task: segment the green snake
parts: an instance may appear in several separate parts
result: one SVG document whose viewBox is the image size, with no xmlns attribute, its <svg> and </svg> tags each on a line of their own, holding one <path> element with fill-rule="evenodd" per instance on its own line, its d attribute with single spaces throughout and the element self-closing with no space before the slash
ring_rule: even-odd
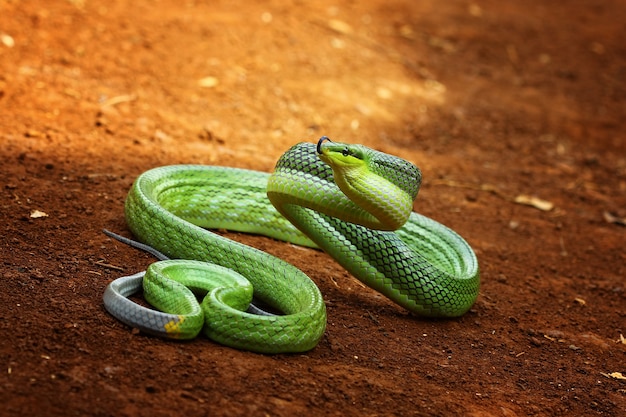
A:
<svg viewBox="0 0 626 417">
<path fill-rule="evenodd" d="M 278 160 L 273 174 L 227 167 L 191 165 L 158 167 L 141 174 L 133 184 L 125 203 L 125 215 L 130 231 L 142 242 L 171 259 L 151 264 L 145 273 L 119 278 L 108 285 L 104 295 L 105 308 L 116 318 L 145 332 L 171 338 L 190 339 L 202 332 L 211 339 L 228 346 L 264 353 L 301 352 L 314 348 L 324 334 L 326 323 L 325 305 L 319 289 L 303 272 L 281 259 L 211 232 L 206 229 L 225 229 L 262 235 L 324 250 L 355 277 L 409 311 L 428 317 L 457 317 L 468 311 L 477 298 L 479 287 L 479 266 L 473 250 L 457 233 L 435 221 L 411 211 L 421 183 L 421 170 L 407 161 L 360 145 L 339 143 L 322 136 L 317 144 L 301 143 L 292 147 Z M 143 284 L 144 298 L 156 309 L 142 306 L 129 299 Z M 276 313 L 268 313 L 251 305 L 253 298 Z"/>
</svg>

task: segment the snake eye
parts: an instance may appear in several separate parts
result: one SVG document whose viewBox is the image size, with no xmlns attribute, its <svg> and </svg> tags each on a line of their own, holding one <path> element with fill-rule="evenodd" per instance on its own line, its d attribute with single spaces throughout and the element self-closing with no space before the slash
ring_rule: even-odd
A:
<svg viewBox="0 0 626 417">
<path fill-rule="evenodd" d="M 341 153 L 345 157 L 349 156 L 351 154 L 349 149 L 347 147 L 343 149 Z"/>
</svg>

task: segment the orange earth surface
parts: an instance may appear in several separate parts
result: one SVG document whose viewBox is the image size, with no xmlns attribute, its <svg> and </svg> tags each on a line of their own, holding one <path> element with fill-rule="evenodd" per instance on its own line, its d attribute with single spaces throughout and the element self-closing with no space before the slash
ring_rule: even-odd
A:
<svg viewBox="0 0 626 417">
<path fill-rule="evenodd" d="M 0 413 L 4 416 L 309 416 L 624 416 L 626 412 L 626 136 L 624 128 L 626 113 L 625 1 L 386 1 L 242 1 L 0 0 L 0 218 L 2 222 L 0 277 Z M 130 236 L 122 213 L 125 196 L 138 174 L 155 166 L 184 163 L 214 164 L 269 171 L 283 151 L 298 141 L 315 142 L 323 134 L 340 141 L 359 143 L 406 158 L 421 167 L 425 179 L 414 209 L 457 230 L 475 249 L 482 269 L 480 297 L 469 313 L 455 320 L 434 320 L 415 317 L 355 280 L 324 253 L 265 238 L 229 232 L 225 235 L 281 257 L 305 271 L 322 291 L 328 312 L 328 326 L 320 345 L 305 354 L 263 355 L 227 348 L 201 337 L 187 343 L 166 341 L 133 331 L 107 314 L 101 301 L 105 286 L 115 278 L 145 269 L 154 258 L 104 236 L 103 227 Z"/>
</svg>

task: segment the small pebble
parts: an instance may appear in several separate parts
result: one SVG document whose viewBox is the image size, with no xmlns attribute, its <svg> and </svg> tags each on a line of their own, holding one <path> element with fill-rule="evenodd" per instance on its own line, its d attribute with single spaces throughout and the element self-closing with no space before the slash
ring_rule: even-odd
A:
<svg viewBox="0 0 626 417">
<path fill-rule="evenodd" d="M 0 42 L 4 45 L 9 48 L 11 48 L 15 46 L 15 43 L 14 38 L 7 34 L 3 33 L 1 34 L 0 35 Z"/>
</svg>

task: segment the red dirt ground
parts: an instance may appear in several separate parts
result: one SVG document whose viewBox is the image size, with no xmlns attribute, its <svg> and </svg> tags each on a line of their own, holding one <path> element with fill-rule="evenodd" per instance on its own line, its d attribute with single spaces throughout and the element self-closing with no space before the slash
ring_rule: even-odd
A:
<svg viewBox="0 0 626 417">
<path fill-rule="evenodd" d="M 623 416 L 626 412 L 626 250 L 626 144 L 623 121 L 626 116 L 626 4 L 622 1 L 432 1 L 304 2 L 60 0 L 35 1 L 0 0 L 0 215 L 4 228 L 0 269 L 0 415 L 186 416 L 281 416 L 308 415 L 349 416 Z M 264 238 L 230 233 L 233 238 L 255 245 L 301 267 L 320 287 L 328 307 L 328 328 L 321 343 L 307 354 L 267 356 L 234 350 L 202 338 L 186 343 L 165 341 L 134 332 L 105 313 L 101 299 L 105 285 L 119 276 L 144 269 L 153 258 L 103 236 L 103 227 L 128 234 L 123 215 L 124 197 L 136 175 L 154 166 L 183 163 L 217 164 L 270 171 L 280 154 L 296 141 L 315 141 L 322 134 L 345 142 L 358 142 L 409 159 L 423 168 L 424 184 L 415 209 L 457 230 L 475 248 L 482 268 L 481 295 L 472 310 L 459 320 L 431 320 L 414 317 L 358 283 L 324 254 Z"/>
</svg>

